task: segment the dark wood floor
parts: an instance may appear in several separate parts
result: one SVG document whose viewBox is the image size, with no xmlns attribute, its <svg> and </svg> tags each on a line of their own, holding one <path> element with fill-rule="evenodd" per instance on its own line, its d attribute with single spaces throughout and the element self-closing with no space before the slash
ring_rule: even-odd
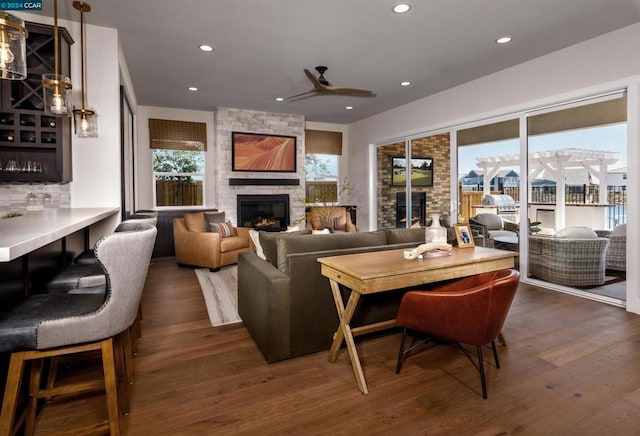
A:
<svg viewBox="0 0 640 436">
<path fill-rule="evenodd" d="M 497 370 L 490 359 L 487 367 L 489 400 L 481 398 L 479 377 L 464 355 L 452 348 L 438 345 L 408 359 L 400 375 L 394 372 L 399 333 L 360 342 L 359 347 L 370 392 L 366 397 L 357 390 L 346 351 L 341 352 L 337 364 L 328 364 L 325 352 L 268 365 L 241 324 L 219 328 L 211 328 L 194 271 L 177 267 L 173 258 L 158 258 L 151 265 L 143 301 L 143 335 L 135 361 L 136 380 L 132 392 L 131 414 L 122 418 L 122 433 L 132 435 L 184 434 L 188 435 L 285 434 L 399 434 L 562 435 L 640 435 L 640 317 L 618 308 L 521 284 L 504 329 L 510 346 L 498 348 L 503 368 Z M 39 434 L 46 434 L 71 422 L 88 420 L 105 414 L 102 397 L 49 405 L 43 414 Z"/>
</svg>

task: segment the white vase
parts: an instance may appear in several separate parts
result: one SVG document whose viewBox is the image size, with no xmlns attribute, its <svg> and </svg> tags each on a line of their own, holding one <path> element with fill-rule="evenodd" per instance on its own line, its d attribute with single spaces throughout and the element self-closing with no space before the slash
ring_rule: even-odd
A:
<svg viewBox="0 0 640 436">
<path fill-rule="evenodd" d="M 440 226 L 440 214 L 431 214 L 432 222 L 431 226 L 427 227 L 425 231 L 425 243 L 434 242 L 447 242 L 447 228 Z"/>
</svg>

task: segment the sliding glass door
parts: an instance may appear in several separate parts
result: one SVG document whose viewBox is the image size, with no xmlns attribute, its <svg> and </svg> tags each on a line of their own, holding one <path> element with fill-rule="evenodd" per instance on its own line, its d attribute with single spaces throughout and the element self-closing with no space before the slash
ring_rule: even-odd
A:
<svg viewBox="0 0 640 436">
<path fill-rule="evenodd" d="M 527 118 L 528 170 L 528 211 L 530 222 L 528 264 L 529 277 L 618 300 L 626 300 L 626 243 L 627 197 L 626 180 L 627 158 L 626 96 L 621 92 L 614 94 L 530 114 Z"/>
</svg>

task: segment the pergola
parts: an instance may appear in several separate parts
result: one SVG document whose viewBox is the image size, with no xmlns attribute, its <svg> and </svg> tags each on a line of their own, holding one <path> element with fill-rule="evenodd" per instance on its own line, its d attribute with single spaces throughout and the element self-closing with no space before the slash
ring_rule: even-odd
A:
<svg viewBox="0 0 640 436">
<path fill-rule="evenodd" d="M 608 204 L 606 182 L 607 166 L 617 162 L 616 152 L 601 150 L 573 148 L 528 153 L 529 197 L 531 199 L 531 185 L 530 181 L 538 177 L 544 171 L 545 177 L 556 181 L 556 204 L 555 225 L 557 229 L 565 227 L 566 206 L 565 201 L 565 173 L 568 168 L 580 168 L 586 170 L 589 174 L 597 179 L 600 187 L 599 192 L 598 204 Z M 490 182 L 503 167 L 520 167 L 520 154 L 515 154 L 479 158 L 475 159 L 478 167 L 483 170 L 483 190 L 484 195 L 490 194 Z"/>
</svg>

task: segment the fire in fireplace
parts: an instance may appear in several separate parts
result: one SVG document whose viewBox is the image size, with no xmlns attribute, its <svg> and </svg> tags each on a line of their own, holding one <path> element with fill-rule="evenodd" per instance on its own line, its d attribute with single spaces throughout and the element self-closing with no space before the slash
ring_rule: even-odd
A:
<svg viewBox="0 0 640 436">
<path fill-rule="evenodd" d="M 237 213 L 239 225 L 265 231 L 281 231 L 286 230 L 289 223 L 289 194 L 279 194 L 277 195 L 237 195 Z"/>
</svg>

